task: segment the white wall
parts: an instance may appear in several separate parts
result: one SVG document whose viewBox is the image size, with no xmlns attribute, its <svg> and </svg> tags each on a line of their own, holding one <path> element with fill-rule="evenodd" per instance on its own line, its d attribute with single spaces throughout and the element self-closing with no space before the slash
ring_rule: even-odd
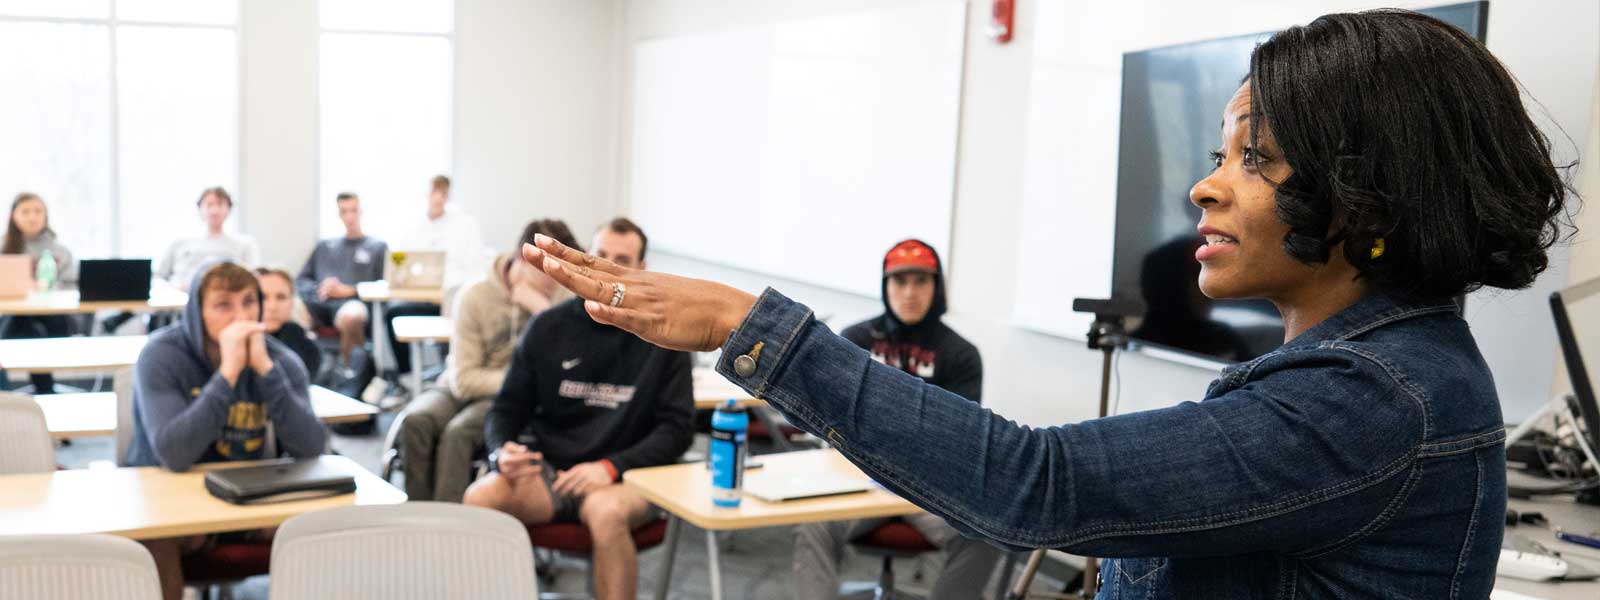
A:
<svg viewBox="0 0 1600 600">
<path fill-rule="evenodd" d="M 453 195 L 481 221 L 486 244 L 499 253 L 508 250 L 527 221 L 544 216 L 565 218 L 581 238 L 614 212 L 615 78 L 619 4 L 614 0 L 457 0 L 456 9 Z M 265 260 L 298 269 L 308 255 L 317 237 L 316 219 L 318 199 L 318 44 L 320 33 L 316 0 L 244 0 L 242 15 L 243 46 L 242 169 L 242 229 L 259 240 Z M 428 173 L 417 174 L 419 220 Z M 372 232 L 381 237 L 399 232 Z"/>
<path fill-rule="evenodd" d="M 983 36 L 989 2 L 969 5 L 969 41 L 964 82 L 955 217 L 949 261 L 952 325 L 978 345 L 986 358 L 985 402 L 999 412 L 1027 424 L 1046 425 L 1094 417 L 1099 379 L 1099 355 L 1084 348 L 1081 341 L 1030 332 L 1009 325 L 1018 274 L 1016 230 L 1022 217 L 1023 171 L 1030 132 L 1028 117 L 1036 44 L 1076 43 L 1119 34 L 1144 47 L 1274 29 L 1307 21 L 1324 12 L 1372 7 L 1374 3 L 1333 0 L 1305 3 L 1246 1 L 1219 12 L 1212 4 L 1169 1 L 1071 3 L 1050 23 L 1039 23 L 1040 7 L 1060 0 L 1018 2 L 1015 41 L 999 46 Z M 1592 0 L 1495 0 L 1490 6 L 1490 46 L 1549 110 L 1568 130 L 1580 146 L 1594 95 L 1589 81 L 1571 86 L 1572 68 L 1580 79 L 1594 77 L 1600 16 Z M 627 0 L 623 43 L 659 36 L 684 34 L 918 1 L 900 0 L 785 2 L 778 0 Z M 1131 353 L 1120 364 L 1122 412 L 1199 398 L 1214 372 Z M 773 283 L 842 324 L 878 310 L 876 300 L 828 292 L 760 275 L 674 261 L 658 261 L 657 265 L 730 280 L 747 289 Z M 1522 314 L 1509 318 L 1479 312 L 1473 323 L 1482 345 L 1501 350 L 1528 346 L 1522 330 L 1547 324 L 1548 313 Z M 1114 140 L 1077 143 L 1069 161 L 1095 163 L 1111 157 L 1103 176 L 1114 179 L 1116 148 Z M 1541 361 L 1545 369 L 1517 368 L 1544 382 L 1528 399 L 1540 398 L 1549 387 L 1554 341 L 1527 355 Z M 1115 112 L 1079 110 L 1072 119 L 1115 119 Z M 625 123 L 618 160 L 628 157 Z M 1126 48 L 1097 49 L 1117 59 Z M 1543 280 L 1553 285 L 1565 278 L 1559 271 Z M 624 120 L 629 100 L 625 88 L 620 111 Z M 1512 301 L 1518 311 L 1528 308 L 1527 299 Z M 1401 2 L 1411 7 L 1448 2 Z M 1068 311 L 1071 298 L 1062 297 L 1059 306 Z M 1507 411 L 1512 419 L 1527 413 L 1520 409 Z M 628 202 L 625 181 L 618 202 Z M 1085 56 L 1082 64 L 1096 66 L 1095 57 Z"/>
<path fill-rule="evenodd" d="M 508 251 L 528 220 L 548 217 L 563 218 L 586 245 L 591 231 L 615 213 L 613 182 L 619 70 L 617 58 L 620 5 L 614 0 L 457 0 L 454 196 L 481 220 L 487 245 L 496 252 Z"/>
<path fill-rule="evenodd" d="M 316 241 L 318 107 L 317 98 L 317 49 L 319 32 L 316 0 L 244 0 L 241 13 L 243 78 L 241 146 L 241 192 L 235 197 L 242 210 L 241 230 L 257 238 L 265 261 L 298 269 Z"/>
</svg>

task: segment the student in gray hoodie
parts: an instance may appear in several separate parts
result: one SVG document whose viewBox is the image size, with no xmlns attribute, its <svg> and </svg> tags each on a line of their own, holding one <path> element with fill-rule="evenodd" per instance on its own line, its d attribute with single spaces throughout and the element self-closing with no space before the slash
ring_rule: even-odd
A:
<svg viewBox="0 0 1600 600">
<path fill-rule="evenodd" d="M 272 422 L 279 452 L 296 457 L 312 457 L 322 453 L 326 444 L 326 431 L 310 407 L 308 373 L 292 350 L 267 334 L 261 320 L 261 295 L 258 281 L 250 271 L 233 262 L 219 262 L 199 269 L 192 281 L 190 298 L 181 320 L 152 334 L 136 363 L 133 396 L 135 434 L 126 461 L 129 466 L 159 466 L 182 472 L 195 463 L 273 458 L 265 455 L 267 422 Z"/>
<path fill-rule="evenodd" d="M 320 455 L 326 446 L 326 431 L 310 407 L 308 373 L 292 350 L 266 333 L 261 320 L 261 291 L 256 275 L 234 262 L 218 262 L 200 267 L 192 279 L 190 299 L 180 320 L 153 333 L 136 362 L 133 395 L 134 437 L 125 462 L 131 466 L 159 466 L 182 472 L 197 463 L 248 460 L 268 458 L 267 427 L 271 422 L 278 452 L 300 459 Z M 182 597 L 181 557 L 206 546 L 206 536 L 145 541 L 156 562 L 165 597 L 171 600 Z"/>
</svg>

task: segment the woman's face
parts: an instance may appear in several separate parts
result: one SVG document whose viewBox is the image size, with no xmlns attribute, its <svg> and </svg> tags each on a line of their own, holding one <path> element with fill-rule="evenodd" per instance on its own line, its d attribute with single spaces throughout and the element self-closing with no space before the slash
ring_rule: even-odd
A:
<svg viewBox="0 0 1600 600">
<path fill-rule="evenodd" d="M 47 224 L 47 216 L 46 209 L 42 201 L 37 199 L 29 199 L 17 205 L 13 211 L 11 218 L 23 235 L 28 238 L 36 236 L 44 230 Z"/>
<path fill-rule="evenodd" d="M 1288 255 L 1282 243 L 1290 227 L 1276 216 L 1275 189 L 1271 181 L 1285 181 L 1293 172 L 1278 150 L 1266 123 L 1257 123 L 1257 146 L 1252 147 L 1250 136 L 1250 86 L 1248 82 L 1239 88 L 1227 105 L 1222 116 L 1222 143 L 1213 156 L 1216 170 L 1191 188 L 1190 201 L 1204 211 L 1198 229 L 1208 242 L 1196 251 L 1195 257 L 1200 263 L 1199 288 L 1207 296 L 1213 298 L 1287 298 L 1312 281 L 1316 269 Z"/>
<path fill-rule="evenodd" d="M 269 332 L 276 333 L 291 317 L 293 305 L 292 291 L 289 282 L 276 275 L 264 275 L 259 278 L 263 295 L 262 314 L 263 323 Z"/>
</svg>

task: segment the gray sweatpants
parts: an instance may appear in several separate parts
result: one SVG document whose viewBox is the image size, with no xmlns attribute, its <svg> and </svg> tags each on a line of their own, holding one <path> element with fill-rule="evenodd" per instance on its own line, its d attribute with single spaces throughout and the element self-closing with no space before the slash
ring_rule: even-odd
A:
<svg viewBox="0 0 1600 600">
<path fill-rule="evenodd" d="M 868 519 L 797 525 L 793 567 L 795 600 L 838 599 L 840 588 L 838 566 L 846 546 L 850 541 L 865 535 L 890 519 Z M 946 555 L 945 568 L 932 589 L 929 600 L 972 600 L 980 597 L 1002 553 L 1000 549 L 983 542 L 963 537 L 939 517 L 926 513 L 918 513 L 900 518 L 917 530 L 935 546 L 941 548 Z"/>
<path fill-rule="evenodd" d="M 407 407 L 395 426 L 400 428 L 396 436 L 405 474 L 405 490 L 410 500 L 430 500 L 459 503 L 474 477 L 471 467 L 472 456 L 483 446 L 485 416 L 492 398 L 479 399 L 462 406 L 446 389 L 430 388 L 418 395 Z"/>
</svg>

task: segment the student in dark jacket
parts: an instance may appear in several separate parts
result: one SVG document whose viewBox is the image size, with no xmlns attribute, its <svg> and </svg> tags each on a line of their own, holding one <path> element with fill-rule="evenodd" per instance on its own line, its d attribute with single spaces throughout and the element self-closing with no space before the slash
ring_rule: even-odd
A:
<svg viewBox="0 0 1600 600">
<path fill-rule="evenodd" d="M 191 295 L 180 320 L 153 333 L 136 361 L 133 395 L 134 433 L 125 463 L 131 466 L 161 466 L 172 471 L 185 471 L 198 463 L 270 459 L 269 447 L 275 444 L 278 455 L 306 458 L 321 455 L 327 443 L 326 431 L 310 407 L 308 374 L 291 349 L 267 334 L 261 319 L 261 290 L 255 274 L 234 262 L 218 262 L 198 267 L 190 285 Z M 205 546 L 206 535 L 144 541 L 155 559 L 165 598 L 175 600 L 182 596 L 181 556 Z"/>
<path fill-rule="evenodd" d="M 485 436 L 494 472 L 474 483 L 467 491 L 464 503 L 500 509 L 527 523 L 581 522 L 589 528 L 594 542 L 594 587 L 598 600 L 636 598 L 638 564 L 630 531 L 648 521 L 655 511 L 642 496 L 620 484 L 622 474 L 631 469 L 671 463 L 688 448 L 692 437 L 691 420 L 693 411 L 691 362 L 687 353 L 662 349 L 619 329 L 594 322 L 584 311 L 582 300 L 571 300 L 551 308 L 533 318 L 517 347 L 500 391 L 485 418 Z M 626 219 L 616 219 L 596 233 L 590 252 L 615 262 L 641 268 L 647 241 L 641 229 Z M 534 439 L 526 445 L 517 439 L 527 429 Z"/>
<path fill-rule="evenodd" d="M 874 359 L 919 377 L 975 403 L 980 403 L 983 371 L 978 349 L 942 322 L 946 301 L 942 262 L 933 247 L 912 238 L 896 244 L 883 258 L 882 295 L 885 313 L 843 330 L 843 337 L 869 351 Z M 871 532 L 891 519 L 863 519 L 798 525 L 793 563 L 795 599 L 806 600 L 837 597 L 839 589 L 838 566 L 847 543 Z M 946 554 L 945 566 L 930 593 L 929 600 L 954 600 L 980 597 L 1001 551 L 980 541 L 963 537 L 941 517 L 925 513 L 900 517 Z"/>
<path fill-rule="evenodd" d="M 260 267 L 255 270 L 262 292 L 262 322 L 266 327 L 266 332 L 285 344 L 299 357 L 311 380 L 315 381 L 321 366 L 321 351 L 307 330 L 293 318 L 295 297 L 292 278 L 284 269 L 273 267 Z"/>
</svg>

